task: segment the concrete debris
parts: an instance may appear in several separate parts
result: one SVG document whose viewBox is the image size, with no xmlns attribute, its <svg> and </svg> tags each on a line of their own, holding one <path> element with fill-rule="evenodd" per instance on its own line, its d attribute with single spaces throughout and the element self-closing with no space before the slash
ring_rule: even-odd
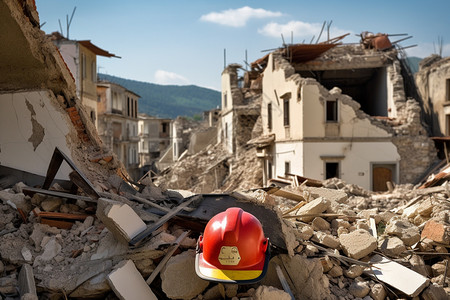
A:
<svg viewBox="0 0 450 300">
<path fill-rule="evenodd" d="M 171 299 L 191 299 L 204 291 L 209 284 L 210 283 L 200 278 L 196 275 L 194 266 L 195 264 L 195 251 L 189 250 L 173 257 L 169 260 L 161 273 L 162 287 L 165 294 Z"/>
<path fill-rule="evenodd" d="M 86 107 L 77 96 L 76 83 L 57 49 L 40 29 L 38 15 L 31 1 L 2 0 L 0 12 L 8 28 L 14 28 L 5 37 L 5 46 L 19 40 L 18 47 L 4 47 L 3 65 L 5 80 L 0 82 L 1 124 L 12 137 L 2 142 L 0 154 L 2 173 L 0 184 L 0 299 L 227 299 L 291 299 L 289 292 L 297 299 L 435 299 L 449 299 L 450 195 L 447 175 L 440 173 L 421 185 L 414 186 L 410 183 L 428 170 L 437 152 L 423 127 L 419 102 L 407 97 L 396 50 L 372 43 L 365 49 L 357 45 L 337 46 L 312 61 L 297 64 L 295 68 L 277 51 L 258 61 L 255 68 L 244 76 L 243 89 L 239 87 L 238 65 L 229 66 L 224 73 L 233 83 L 228 95 L 223 94 L 222 99 L 235 106 L 222 114 L 217 128 L 193 134 L 187 151 L 176 154 L 177 161 L 162 171 L 158 177 L 128 184 L 129 177 L 117 155 L 104 147 Z M 196 241 L 210 218 L 228 203 L 244 205 L 248 211 L 258 213 L 266 235 L 271 236 L 271 260 L 265 277 L 258 283 L 250 285 L 224 284 L 204 281 L 196 275 L 194 266 Z M 327 110 L 340 112 L 348 121 L 341 127 L 310 115 L 307 120 L 329 125 L 324 128 L 325 138 L 339 142 L 351 139 L 355 147 L 335 146 L 347 150 L 345 156 L 328 153 L 318 154 L 330 173 L 360 178 L 366 187 L 376 172 L 364 167 L 357 149 L 367 149 L 366 140 L 374 140 L 384 151 L 370 150 L 370 161 L 380 161 L 378 153 L 386 153 L 395 164 L 377 163 L 377 174 L 398 174 L 400 184 L 378 182 L 377 193 L 336 178 L 321 181 L 290 173 L 300 166 L 289 159 L 299 154 L 286 146 L 290 139 L 305 140 L 292 128 L 280 126 L 282 134 L 261 135 L 266 132 L 268 113 L 261 116 L 261 110 L 273 96 L 274 103 L 290 104 L 313 105 L 315 113 L 326 103 Z M 394 96 L 385 117 L 368 116 L 360 107 L 365 106 L 349 97 L 338 87 L 328 90 L 322 83 L 332 86 L 342 81 L 331 73 L 346 74 L 343 79 L 350 83 L 357 77 L 373 77 L 372 87 L 384 76 L 391 82 L 387 86 Z M 277 86 L 262 98 L 263 82 L 278 78 L 296 88 L 291 92 L 277 93 Z M 324 173 L 304 156 L 303 168 L 312 174 Z M 363 167 L 358 172 L 348 172 L 340 169 L 355 159 L 351 164 Z M 329 69 L 330 62 L 349 69 L 344 73 Z M 129 243 L 142 233 L 149 233 L 136 244 Z M 272 74 L 262 70 L 268 65 L 278 69 Z M 437 63 L 434 59 L 424 63 L 423 67 Z M 309 94 L 317 96 L 317 101 L 307 100 Z M 379 116 L 379 111 L 373 107 L 371 114 Z M 309 70 L 316 65 L 327 69 Z M 13 171 L 28 179 L 16 178 Z M 329 47 L 325 43 L 312 48 Z M 369 99 L 381 98 L 375 93 Z M 323 136 L 310 137 L 309 142 Z"/>
</svg>

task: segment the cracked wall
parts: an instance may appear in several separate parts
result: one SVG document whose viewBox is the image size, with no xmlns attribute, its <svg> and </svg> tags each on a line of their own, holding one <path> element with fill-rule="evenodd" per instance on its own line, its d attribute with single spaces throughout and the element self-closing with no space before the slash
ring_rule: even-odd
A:
<svg viewBox="0 0 450 300">
<path fill-rule="evenodd" d="M 397 183 L 412 183 L 426 171 L 435 157 L 434 147 L 420 121 L 420 107 L 416 101 L 405 99 L 401 74 L 398 61 L 387 67 L 387 88 L 389 106 L 394 105 L 395 109 L 390 109 L 390 117 L 379 118 L 370 116 L 361 110 L 361 104 L 341 92 L 340 88 L 326 89 L 313 78 L 302 78 L 287 61 L 275 52 L 269 58 L 268 66 L 264 72 L 263 85 L 263 102 L 261 112 L 264 135 L 275 134 L 276 138 L 271 159 L 273 177 L 283 176 L 286 171 L 308 177 L 321 180 L 327 178 L 327 163 L 338 163 L 338 174 L 341 179 L 372 190 L 377 174 L 373 173 L 376 167 L 381 166 L 391 169 L 391 180 Z M 334 101 L 337 103 L 337 115 L 335 121 L 327 119 L 327 104 Z M 290 124 L 283 123 L 285 104 L 289 107 Z M 269 103 L 271 111 L 272 123 L 269 129 Z"/>
<path fill-rule="evenodd" d="M 0 94 L 0 146 L 2 150 L 0 153 L 0 164 L 9 167 L 40 175 L 45 176 L 51 158 L 55 147 L 58 147 L 70 157 L 72 152 L 69 150 L 68 137 L 72 134 L 76 134 L 71 127 L 69 118 L 66 113 L 60 106 L 52 92 L 47 90 L 40 90 L 38 91 L 31 91 Z M 67 166 L 63 166 L 62 170 L 58 174 L 58 179 L 68 179 L 67 175 L 72 170 Z"/>
</svg>

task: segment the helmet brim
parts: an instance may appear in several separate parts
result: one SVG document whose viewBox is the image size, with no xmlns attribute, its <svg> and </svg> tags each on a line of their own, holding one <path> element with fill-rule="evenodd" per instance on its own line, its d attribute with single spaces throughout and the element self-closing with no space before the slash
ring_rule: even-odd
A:
<svg viewBox="0 0 450 300">
<path fill-rule="evenodd" d="M 203 253 L 197 253 L 195 261 L 195 271 L 199 277 L 205 280 L 216 282 L 225 283 L 246 284 L 250 284 L 255 283 L 261 280 L 266 274 L 270 258 L 270 252 L 268 246 L 264 256 L 264 264 L 259 264 L 261 267 L 249 270 L 249 269 L 242 270 L 236 269 L 222 269 L 212 265 L 206 262 L 203 257 Z"/>
</svg>

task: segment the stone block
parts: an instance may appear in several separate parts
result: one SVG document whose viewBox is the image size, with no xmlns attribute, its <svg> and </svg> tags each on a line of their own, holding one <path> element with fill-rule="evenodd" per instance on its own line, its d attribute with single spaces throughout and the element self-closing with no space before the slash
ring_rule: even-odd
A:
<svg viewBox="0 0 450 300">
<path fill-rule="evenodd" d="M 319 197 L 300 208 L 297 214 L 299 215 L 318 214 L 319 214 L 327 210 L 330 204 L 330 202 L 324 198 L 323 197 Z M 313 220 L 315 216 L 308 216 L 306 217 L 299 217 L 300 220 L 305 222 L 309 222 Z"/>
<path fill-rule="evenodd" d="M 329 230 L 331 226 L 329 222 L 328 222 L 324 219 L 320 217 L 315 217 L 313 221 L 312 220 L 312 225 L 315 230 L 322 231 Z"/>
<path fill-rule="evenodd" d="M 119 299 L 128 300 L 140 300 L 138 299 L 147 300 L 157 300 L 157 298 L 152 291 L 131 260 L 125 260 L 116 265 L 114 269 L 107 277 L 108 282 L 111 287 Z"/>
<path fill-rule="evenodd" d="M 161 273 L 162 289 L 168 298 L 175 299 L 192 299 L 204 291 L 209 284 L 209 282 L 202 279 L 195 274 L 195 250 L 189 250 L 170 258 Z"/>
<path fill-rule="evenodd" d="M 407 250 L 403 242 L 400 238 L 393 236 L 395 237 L 387 237 L 384 239 L 379 241 L 378 244 L 378 248 L 385 254 L 389 256 L 393 256 L 395 257 Z"/>
<path fill-rule="evenodd" d="M 291 300 L 291 296 L 287 293 L 284 291 L 271 286 L 266 286 L 260 285 L 256 290 L 254 296 L 253 296 L 255 300 L 270 300 L 274 299 L 281 300 Z"/>
<path fill-rule="evenodd" d="M 421 239 L 427 238 L 439 243 L 442 243 L 448 245 L 450 244 L 450 226 L 439 223 L 433 220 L 429 220 L 425 225 L 425 226 L 421 234 Z"/>
<path fill-rule="evenodd" d="M 371 235 L 368 231 L 361 229 L 352 232 L 348 234 L 340 234 L 339 239 L 342 248 L 345 254 L 352 258 L 359 259 L 369 254 L 377 248 L 377 242 L 376 238 Z"/>
<path fill-rule="evenodd" d="M 333 235 L 318 231 L 319 232 L 315 232 L 312 238 L 313 241 L 317 242 L 326 246 L 327 247 L 334 249 L 339 249 L 340 247 L 340 243 L 339 239 L 333 236 Z"/>
<path fill-rule="evenodd" d="M 371 289 L 370 288 L 368 283 L 364 281 L 354 280 L 352 284 L 349 287 L 349 292 L 355 297 L 359 298 L 363 298 L 368 295 Z"/>
<path fill-rule="evenodd" d="M 345 203 L 348 198 L 348 197 L 347 193 L 341 190 L 331 189 L 320 187 L 321 188 L 313 187 L 308 187 L 307 190 L 311 195 L 313 198 L 317 198 L 321 197 L 326 199 L 329 201 L 333 201 L 339 203 Z"/>
<path fill-rule="evenodd" d="M 96 215 L 114 235 L 118 240 L 124 243 L 127 243 L 141 232 L 146 229 L 146 225 L 138 215 L 134 211 L 131 207 L 120 202 L 102 198 L 98 200 Z"/>
<path fill-rule="evenodd" d="M 416 243 L 420 240 L 420 235 L 418 227 L 407 221 L 402 219 L 391 219 L 390 223 L 386 227 L 385 232 L 389 235 L 398 237 L 403 241 L 406 246 L 410 246 Z"/>
</svg>

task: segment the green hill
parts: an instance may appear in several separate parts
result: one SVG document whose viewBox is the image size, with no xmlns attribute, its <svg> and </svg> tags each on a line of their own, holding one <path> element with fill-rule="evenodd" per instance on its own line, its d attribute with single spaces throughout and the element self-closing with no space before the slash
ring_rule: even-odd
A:
<svg viewBox="0 0 450 300">
<path fill-rule="evenodd" d="M 221 93 L 217 91 L 193 85 L 184 86 L 168 85 L 161 85 L 150 83 L 126 79 L 114 76 L 99 73 L 98 75 L 100 80 L 105 80 L 116 83 L 141 96 L 139 100 L 139 113 L 145 113 L 152 116 L 156 116 L 162 118 L 169 118 L 173 119 L 179 116 L 183 116 L 192 117 L 206 111 L 219 107 L 221 100 Z"/>
</svg>

